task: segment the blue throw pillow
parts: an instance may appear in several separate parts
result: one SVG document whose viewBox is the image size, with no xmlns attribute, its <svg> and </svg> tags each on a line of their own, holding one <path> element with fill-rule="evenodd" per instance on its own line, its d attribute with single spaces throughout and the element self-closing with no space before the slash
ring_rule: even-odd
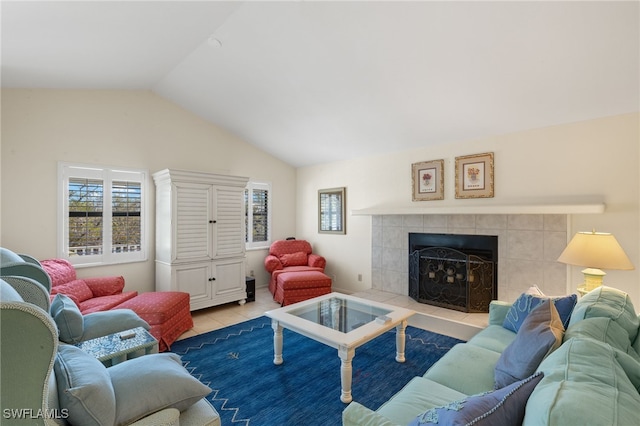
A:
<svg viewBox="0 0 640 426">
<path fill-rule="evenodd" d="M 529 313 L 519 329 L 515 339 L 503 351 L 495 367 L 495 389 L 502 388 L 527 377 L 534 373 L 544 358 L 556 349 L 562 344 L 564 329 L 561 323 L 557 309 L 548 298 L 541 303 Z"/>
<path fill-rule="evenodd" d="M 111 426 L 115 424 L 116 414 L 116 400 L 110 377 L 105 366 L 96 359 L 75 346 L 62 344 L 58 348 L 58 353 L 54 365 L 60 408 L 68 410 L 68 420 L 70 424 L 92 426 Z"/>
<path fill-rule="evenodd" d="M 71 298 L 63 294 L 57 294 L 50 305 L 50 313 L 58 328 L 60 341 L 71 344 L 81 343 L 84 332 L 84 318 L 76 304 Z"/>
<path fill-rule="evenodd" d="M 503 323 L 503 327 L 516 333 L 529 313 L 543 301 L 550 298 L 542 295 L 538 295 L 523 293 L 518 298 L 512 305 L 507 313 Z M 571 295 L 551 298 L 554 303 L 564 327 L 566 329 L 577 301 L 577 296 L 573 294 Z"/>
<path fill-rule="evenodd" d="M 408 426 L 416 426 L 437 424 L 442 425 L 456 425 L 460 424 L 471 425 L 485 425 L 489 426 L 502 425 L 521 425 L 523 420 L 527 401 L 536 386 L 543 376 L 541 371 L 530 377 L 498 390 L 469 397 L 451 403 L 446 406 L 431 409 L 416 417 Z"/>
<path fill-rule="evenodd" d="M 211 389 L 194 377 L 183 367 L 180 357 L 173 353 L 160 353 L 147 355 L 126 361 L 107 368 L 115 394 L 116 418 L 116 424 L 128 424 L 165 408 L 175 408 L 181 411 L 185 410 L 198 401 L 211 393 Z"/>
</svg>

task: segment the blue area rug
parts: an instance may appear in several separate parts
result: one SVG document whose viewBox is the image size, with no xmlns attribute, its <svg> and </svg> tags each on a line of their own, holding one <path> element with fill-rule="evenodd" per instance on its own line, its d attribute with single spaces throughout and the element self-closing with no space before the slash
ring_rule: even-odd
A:
<svg viewBox="0 0 640 426">
<path fill-rule="evenodd" d="M 284 329 L 283 365 L 273 365 L 273 332 L 270 318 L 261 317 L 249 321 L 176 342 L 171 346 L 171 351 L 180 355 L 186 368 L 196 378 L 214 390 L 208 397 L 220 415 L 223 425 L 261 426 L 278 425 L 340 425 L 345 404 L 340 401 L 340 361 L 337 350 L 288 330 Z M 352 394 L 354 400 L 372 409 L 376 409 L 406 384 L 413 377 L 422 374 L 460 340 L 408 326 L 406 333 L 406 363 L 395 362 L 395 328 L 357 349 L 352 363 L 353 371 Z"/>
</svg>

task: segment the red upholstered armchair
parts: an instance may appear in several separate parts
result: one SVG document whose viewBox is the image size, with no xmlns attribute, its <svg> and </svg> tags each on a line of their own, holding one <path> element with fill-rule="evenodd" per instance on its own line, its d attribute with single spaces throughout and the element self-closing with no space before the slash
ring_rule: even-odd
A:
<svg viewBox="0 0 640 426">
<path fill-rule="evenodd" d="M 276 284 L 278 275 L 286 272 L 305 271 L 317 271 L 323 273 L 326 265 L 326 259 L 319 255 L 312 253 L 312 248 L 309 242 L 305 240 L 279 240 L 272 243 L 269 250 L 269 255 L 266 257 L 264 262 L 266 270 L 271 274 L 269 285 L 270 292 L 275 295 L 276 289 Z"/>
</svg>

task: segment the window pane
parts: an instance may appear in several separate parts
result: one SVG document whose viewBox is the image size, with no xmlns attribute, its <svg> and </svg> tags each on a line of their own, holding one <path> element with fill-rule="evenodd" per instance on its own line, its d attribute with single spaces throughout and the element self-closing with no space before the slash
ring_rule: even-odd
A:
<svg viewBox="0 0 640 426">
<path fill-rule="evenodd" d="M 141 223 L 140 219 L 141 207 L 141 184 L 136 182 L 112 181 L 112 252 L 117 253 L 135 251 L 141 251 Z"/>
<path fill-rule="evenodd" d="M 68 195 L 69 193 L 69 252 L 69 256 L 95 254 L 102 254 L 103 216 L 103 192 L 104 188 L 102 180 L 82 179 L 74 178 L 69 180 Z"/>
<path fill-rule="evenodd" d="M 254 189 L 252 194 L 253 208 L 253 242 L 266 241 L 268 240 L 268 190 L 260 190 Z"/>
<path fill-rule="evenodd" d="M 249 182 L 244 192 L 245 210 L 245 231 L 247 248 L 265 248 L 269 246 L 270 242 L 270 230 L 271 212 L 269 212 L 271 187 L 269 183 L 259 182 Z"/>
<path fill-rule="evenodd" d="M 337 194 L 325 193 L 321 195 L 321 210 L 322 214 L 321 219 L 322 229 L 329 231 L 337 231 L 342 229 L 341 204 L 341 197 Z"/>
</svg>

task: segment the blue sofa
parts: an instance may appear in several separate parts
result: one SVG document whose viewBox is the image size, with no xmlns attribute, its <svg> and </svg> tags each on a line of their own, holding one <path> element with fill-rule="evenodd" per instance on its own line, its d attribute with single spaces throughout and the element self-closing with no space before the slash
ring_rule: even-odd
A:
<svg viewBox="0 0 640 426">
<path fill-rule="evenodd" d="M 553 348 L 534 369 L 544 375 L 531 392 L 519 401 L 524 425 L 636 425 L 640 420 L 640 318 L 626 293 L 609 287 L 599 287 L 578 300 L 567 319 L 566 332 L 564 324 L 560 329 L 561 336 L 557 348 Z M 496 375 L 496 366 L 502 354 L 517 337 L 517 333 L 505 327 L 505 319 L 515 311 L 512 304 L 494 300 L 490 306 L 489 325 L 467 342 L 455 346 L 422 376 L 413 378 L 405 387 L 375 411 L 353 401 L 343 412 L 343 425 L 384 426 L 416 424 L 416 417 L 426 412 L 432 415 L 435 407 L 462 407 L 456 401 L 471 400 L 472 396 L 494 390 Z M 505 397 L 496 405 L 506 405 Z M 499 424 L 494 420 L 488 419 L 488 424 Z M 483 415 L 487 416 L 498 410 L 494 409 Z"/>
</svg>

